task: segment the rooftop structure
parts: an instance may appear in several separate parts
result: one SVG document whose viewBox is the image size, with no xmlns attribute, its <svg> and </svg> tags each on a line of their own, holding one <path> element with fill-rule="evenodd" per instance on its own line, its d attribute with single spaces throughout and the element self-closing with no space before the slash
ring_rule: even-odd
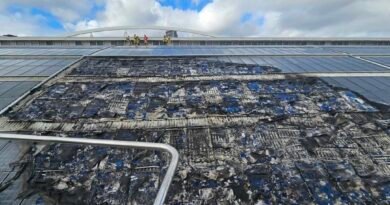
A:
<svg viewBox="0 0 390 205">
<path fill-rule="evenodd" d="M 390 39 L 303 39 L 217 38 L 185 38 L 180 36 L 173 40 L 173 45 L 160 46 L 161 39 L 152 37 L 153 46 L 117 46 L 125 39 L 100 37 L 44 38 L 24 38 L 0 37 L 0 132 L 68 137 L 166 143 L 176 148 L 181 156 L 165 204 L 259 204 L 334 204 L 365 204 L 369 203 L 386 204 L 390 202 L 390 117 L 389 113 L 390 95 Z M 0 154 L 0 201 L 6 204 L 152 204 L 169 164 L 169 157 L 161 151 L 132 150 L 81 145 L 51 144 L 47 145 L 1 141 Z"/>
</svg>

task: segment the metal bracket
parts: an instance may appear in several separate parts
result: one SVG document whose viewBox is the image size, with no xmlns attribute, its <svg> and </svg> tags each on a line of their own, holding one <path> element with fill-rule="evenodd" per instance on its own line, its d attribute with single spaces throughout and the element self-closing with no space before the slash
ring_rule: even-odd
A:
<svg viewBox="0 0 390 205">
<path fill-rule="evenodd" d="M 169 166 L 159 190 L 157 196 L 154 201 L 154 205 L 163 205 L 166 197 L 178 164 L 179 154 L 175 148 L 167 144 L 160 143 L 138 142 L 130 141 L 108 140 L 93 139 L 75 138 L 69 138 L 48 136 L 26 135 L 14 134 L 10 134 L 0 133 L 0 139 L 6 140 L 29 141 L 39 142 L 56 143 L 80 144 L 87 145 L 96 145 L 113 147 L 134 148 L 139 149 L 158 150 L 168 152 L 171 156 L 171 160 Z"/>
</svg>

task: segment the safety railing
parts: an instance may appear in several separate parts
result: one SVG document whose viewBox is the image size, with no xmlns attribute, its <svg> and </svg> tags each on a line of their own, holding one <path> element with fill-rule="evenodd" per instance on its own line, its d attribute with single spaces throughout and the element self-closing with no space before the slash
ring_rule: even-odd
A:
<svg viewBox="0 0 390 205">
<path fill-rule="evenodd" d="M 94 145 L 114 147 L 131 148 L 139 149 L 158 150 L 170 153 L 171 158 L 169 166 L 162 183 L 160 187 L 154 202 L 154 205 L 162 205 L 164 202 L 166 197 L 177 167 L 179 158 L 179 154 L 175 148 L 167 144 L 158 143 L 140 142 L 129 141 L 109 140 L 92 139 L 76 138 L 70 138 L 47 136 L 27 135 L 0 133 L 0 139 L 6 140 L 27 141 L 53 143 L 81 144 L 88 145 Z"/>
</svg>

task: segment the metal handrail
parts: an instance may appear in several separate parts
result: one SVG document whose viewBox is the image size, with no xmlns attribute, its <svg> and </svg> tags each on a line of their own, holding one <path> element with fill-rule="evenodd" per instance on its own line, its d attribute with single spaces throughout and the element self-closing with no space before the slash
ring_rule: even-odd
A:
<svg viewBox="0 0 390 205">
<path fill-rule="evenodd" d="M 178 164 L 179 154 L 175 148 L 167 144 L 158 143 L 140 142 L 129 141 L 109 140 L 92 139 L 76 138 L 70 138 L 47 136 L 28 135 L 12 134 L 0 133 L 0 139 L 11 140 L 40 142 L 59 143 L 81 144 L 88 145 L 95 145 L 115 147 L 134 148 L 140 149 L 157 150 L 168 152 L 171 156 L 171 160 L 169 166 L 159 190 L 156 199 L 155 197 L 154 205 L 162 205 L 164 202 L 166 197 Z"/>
</svg>

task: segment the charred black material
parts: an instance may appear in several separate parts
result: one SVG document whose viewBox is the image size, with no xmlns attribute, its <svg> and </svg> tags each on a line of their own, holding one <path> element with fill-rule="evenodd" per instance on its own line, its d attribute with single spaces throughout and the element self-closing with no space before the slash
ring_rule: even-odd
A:
<svg viewBox="0 0 390 205">
<path fill-rule="evenodd" d="M 388 204 L 390 196 L 390 178 L 389 155 L 390 149 L 389 114 L 349 90 L 334 89 L 318 79 L 297 78 L 280 80 L 230 81 L 166 82 L 161 83 L 151 82 L 117 81 L 120 77 L 137 76 L 176 76 L 255 74 L 264 74 L 277 71 L 271 68 L 236 64 L 226 64 L 205 59 L 184 58 L 180 59 L 98 59 L 88 60 L 71 72 L 71 76 L 113 76 L 112 81 L 70 82 L 63 80 L 43 89 L 29 104 L 7 116 L 13 123 L 33 123 L 24 131 L 33 131 L 45 134 L 66 136 L 169 143 L 180 151 L 180 164 L 166 203 L 171 204 L 332 204 Z M 31 177 L 27 182 L 29 189 L 44 196 L 46 201 L 67 204 L 151 204 L 157 192 L 161 178 L 167 165 L 167 157 L 160 152 L 123 150 L 105 148 L 57 145 L 49 145 L 33 157 Z M 188 122 L 184 127 L 176 124 L 183 121 Z M 52 129 L 53 123 L 62 124 Z"/>
<path fill-rule="evenodd" d="M 267 66 L 251 65 L 225 62 L 200 58 L 140 58 L 131 59 L 115 58 L 92 58 L 89 60 L 84 62 L 80 67 L 73 70 L 70 75 L 87 76 L 99 76 L 122 77 L 128 76 L 131 77 L 164 76 L 168 77 L 181 76 L 193 76 L 216 75 L 226 75 L 259 74 L 274 73 L 279 71 L 279 69 L 273 67 Z"/>
</svg>

